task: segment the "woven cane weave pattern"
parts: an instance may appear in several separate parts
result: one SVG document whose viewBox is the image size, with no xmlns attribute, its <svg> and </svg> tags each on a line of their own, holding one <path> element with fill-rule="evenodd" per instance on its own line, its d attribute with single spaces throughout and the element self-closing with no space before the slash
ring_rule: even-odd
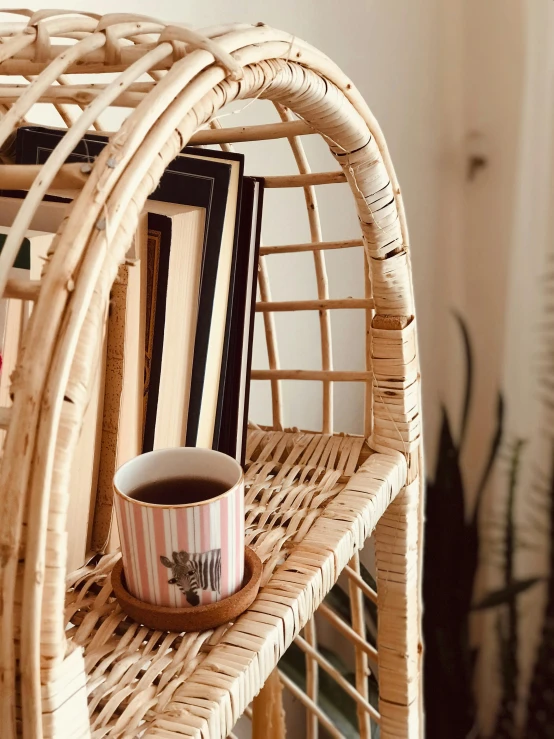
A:
<svg viewBox="0 0 554 739">
<path fill-rule="evenodd" d="M 134 623 L 123 613 L 113 596 L 110 579 L 111 570 L 119 554 L 105 556 L 98 564 L 74 573 L 69 580 L 70 591 L 66 601 L 67 636 L 72 648 L 84 646 L 88 701 L 93 738 L 134 736 L 139 724 L 143 729 L 158 721 L 177 692 L 214 648 L 227 638 L 231 644 L 251 643 L 251 637 L 240 636 L 240 627 L 227 636 L 229 626 L 198 633 L 178 634 L 155 632 Z M 246 517 L 247 543 L 255 549 L 264 563 L 264 586 L 270 584 L 248 617 L 257 621 L 261 639 L 265 627 L 269 630 L 275 625 L 268 622 L 268 599 L 280 604 L 281 593 L 298 598 L 295 605 L 296 617 L 284 620 L 278 652 L 283 652 L 315 606 L 312 593 L 305 593 L 295 578 L 280 570 L 279 577 L 271 578 L 276 568 L 283 563 L 298 542 L 309 543 L 311 528 L 343 489 L 356 468 L 364 440 L 360 437 L 334 436 L 252 430 L 249 435 L 247 451 L 250 461 L 247 473 Z M 351 492 L 367 503 L 364 475 L 362 471 L 357 476 Z M 329 590 L 337 576 L 327 567 L 322 590 Z M 324 530 L 332 547 L 335 527 L 330 520 Z M 308 555 L 302 568 L 309 574 L 314 563 Z M 366 531 L 357 534 L 365 539 Z M 280 620 L 279 605 L 275 609 Z"/>
</svg>

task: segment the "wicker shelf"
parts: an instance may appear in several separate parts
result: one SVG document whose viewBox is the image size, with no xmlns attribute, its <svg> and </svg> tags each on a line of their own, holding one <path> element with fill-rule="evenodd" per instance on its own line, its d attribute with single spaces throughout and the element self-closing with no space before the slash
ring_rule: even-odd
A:
<svg viewBox="0 0 554 739">
<path fill-rule="evenodd" d="M 306 737 L 316 739 L 321 724 L 332 737 L 343 736 L 321 705 L 317 678 L 325 672 L 354 704 L 360 737 L 370 737 L 372 722 L 380 722 L 382 739 L 422 737 L 420 572 L 422 533 L 421 443 L 416 327 L 407 232 L 400 191 L 381 131 L 355 87 L 327 57 L 295 37 L 262 24 L 222 26 L 199 32 L 140 16 L 115 14 L 105 16 L 59 11 L 13 11 L 12 20 L 0 24 L 0 75 L 23 75 L 29 84 L 0 84 L 0 186 L 28 190 L 0 256 L 0 289 L 5 298 L 33 300 L 35 308 L 24 332 L 11 388 L 13 404 L 0 410 L 0 426 L 5 437 L 0 473 L 0 588 L 2 607 L 0 638 L 0 717 L 3 739 L 28 738 L 227 737 L 242 714 L 252 716 L 254 739 L 283 737 L 282 688 L 290 691 L 306 709 Z M 262 247 L 258 309 L 267 345 L 268 369 L 254 369 L 253 380 L 270 383 L 273 418 L 271 430 L 252 425 L 248 436 L 246 517 L 247 539 L 264 563 L 263 587 L 253 606 L 234 623 L 208 632 L 180 634 L 152 632 L 124 616 L 113 596 L 109 575 L 119 553 L 101 553 L 66 581 L 66 526 L 71 461 L 94 378 L 95 352 L 105 327 L 109 295 L 145 202 L 167 165 L 188 141 L 229 147 L 232 142 L 287 140 L 298 170 L 290 175 L 268 178 L 269 187 L 292 188 L 304 198 L 312 243 Z M 75 202 L 55 237 L 52 256 L 40 282 L 23 285 L 7 278 L 23 237 L 44 194 L 70 192 Z M 9 159 L 14 130 L 32 114 L 34 103 L 48 103 L 58 112 L 69 131 L 43 166 L 16 165 Z M 275 312 L 312 311 L 318 316 L 321 369 L 280 368 Z M 312 252 L 317 289 L 313 300 L 272 301 L 266 259 L 297 252 Z M 315 188 L 331 183 L 351 188 L 362 232 L 359 239 L 323 241 Z M 321 383 L 321 433 L 284 430 L 282 383 L 288 381 Z M 331 313 L 348 309 L 361 310 L 366 326 L 359 339 L 366 366 L 338 370 L 333 367 Z M 325 261 L 327 249 L 338 256 L 364 249 L 365 289 L 362 298 L 330 299 Z M 365 388 L 363 438 L 334 433 L 333 383 L 355 381 Z M 109 108 L 127 108 L 129 114 L 91 167 L 65 164 L 66 157 L 88 130 L 103 130 L 100 118 Z M 254 98 L 272 101 L 281 122 L 224 129 L 216 119 L 223 104 Z M 351 648 L 353 679 L 346 679 L 321 650 L 316 624 L 324 622 Z M 300 137 L 322 135 L 338 166 L 331 172 L 311 172 Z M 306 680 L 303 688 L 279 670 L 279 660 L 293 640 L 305 656 Z M 361 579 L 359 551 L 374 532 L 378 592 Z M 350 595 L 349 619 L 322 600 L 341 576 Z M 103 444 L 112 445 L 117 432 L 119 394 L 104 406 Z M 366 638 L 363 598 L 378 605 L 377 650 Z M 100 479 L 96 505 L 111 514 L 110 474 Z M 379 673 L 379 708 L 370 703 L 367 677 L 371 670 Z M 99 74 L 97 85 L 78 76 Z"/>
<path fill-rule="evenodd" d="M 358 462 L 363 439 L 352 437 L 322 437 L 304 433 L 250 432 L 249 447 L 256 459 L 248 464 L 246 509 L 247 543 L 254 547 L 264 562 L 264 587 L 254 606 L 234 624 L 198 634 L 179 635 L 148 631 L 128 619 L 113 598 L 109 575 L 118 555 L 107 555 L 99 564 L 74 574 L 66 603 L 69 645 L 84 647 L 88 699 L 93 737 L 109 729 L 116 737 L 123 726 L 128 732 L 144 721 L 148 729 L 145 736 L 157 736 L 157 729 L 173 729 L 176 735 L 197 730 L 203 715 L 199 705 L 210 711 L 208 719 L 219 724 L 209 735 L 227 736 L 292 641 L 296 639 L 322 600 L 402 487 L 405 469 L 389 456 L 373 453 L 359 469 Z M 360 695 L 359 702 L 370 717 L 380 722 L 379 714 Z"/>
</svg>

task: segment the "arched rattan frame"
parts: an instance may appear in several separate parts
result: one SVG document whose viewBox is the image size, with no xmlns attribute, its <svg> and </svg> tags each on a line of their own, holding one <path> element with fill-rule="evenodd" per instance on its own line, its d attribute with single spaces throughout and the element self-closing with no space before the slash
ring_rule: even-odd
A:
<svg viewBox="0 0 554 739">
<path fill-rule="evenodd" d="M 352 626 L 344 623 L 325 605 L 320 612 L 356 647 L 356 685 L 333 675 L 357 703 L 361 736 L 369 736 L 370 719 L 380 721 L 383 738 L 421 736 L 420 564 L 422 507 L 418 361 L 408 239 L 400 191 L 381 131 L 355 87 L 328 58 L 301 40 L 262 24 L 226 26 L 196 31 L 137 16 L 18 11 L 29 18 L 0 24 L 0 75 L 25 75 L 27 87 L 3 85 L 0 91 L 0 150 L 5 150 L 13 133 L 37 101 L 55 104 L 69 131 L 43 166 L 0 164 L 0 187 L 29 190 L 0 255 L 0 290 L 4 296 L 35 300 L 35 308 L 24 335 L 13 383 L 13 406 L 0 410 L 0 423 L 7 431 L 0 475 L 0 590 L 2 601 L 0 645 L 0 712 L 4 737 L 88 736 L 123 736 L 150 715 L 146 736 L 225 736 L 267 679 L 293 637 L 307 654 L 306 694 L 284 677 L 283 681 L 309 709 L 308 736 L 316 736 L 318 721 L 339 736 L 317 704 L 317 670 L 333 671 L 317 649 L 312 615 L 346 564 L 352 604 Z M 105 616 L 110 590 L 104 579 L 114 559 L 108 555 L 94 572 L 81 572 L 70 581 L 72 593 L 86 576 L 102 584 L 101 594 L 73 631 L 66 631 L 65 532 L 70 464 L 90 390 L 99 333 L 105 323 L 110 290 L 134 232 L 141 209 L 167 165 L 193 136 L 201 143 L 288 137 L 300 174 L 268 179 L 267 186 L 300 186 L 306 197 L 312 244 L 263 248 L 264 259 L 272 253 L 306 249 L 314 253 L 318 300 L 272 303 L 264 261 L 260 270 L 260 295 L 271 369 L 253 371 L 253 378 L 271 381 L 275 432 L 254 429 L 249 441 L 252 509 L 256 486 L 283 484 L 285 472 L 291 469 L 291 492 L 306 476 L 293 465 L 321 469 L 324 481 L 309 499 L 314 523 L 286 533 L 295 546 L 270 550 L 264 539 L 265 587 L 253 608 L 228 630 L 210 637 L 214 646 L 205 659 L 191 658 L 191 675 L 161 699 L 163 677 L 142 696 L 129 692 L 112 720 L 89 719 L 84 695 L 91 690 L 84 622 L 112 623 Z M 80 190 L 54 241 L 53 254 L 39 286 L 8 281 L 8 274 L 35 210 L 47 191 Z M 319 310 L 323 369 L 308 371 L 279 368 L 272 315 L 276 310 Z M 357 206 L 363 241 L 324 243 L 318 221 L 314 185 L 347 180 Z M 280 380 L 317 380 L 323 383 L 323 436 L 283 431 Z M 330 311 L 347 307 L 366 311 L 366 370 L 351 372 L 332 370 Z M 371 452 L 361 467 L 351 461 L 364 443 L 333 434 L 332 382 L 359 381 L 366 385 L 365 432 Z M 366 255 L 366 296 L 362 299 L 329 300 L 324 259 L 325 249 L 362 247 Z M 270 99 L 276 104 L 283 123 L 244 129 L 201 131 L 228 102 L 249 98 Z M 97 117 L 109 106 L 129 107 L 133 110 L 90 169 L 64 161 L 89 128 L 102 128 Z M 379 610 L 378 654 L 380 686 L 379 714 L 367 702 L 368 659 L 377 659 L 365 641 L 361 595 L 376 599 Z M 298 135 L 311 131 L 323 135 L 341 170 L 311 174 Z M 376 526 L 378 598 L 359 576 L 357 552 Z M 117 78 L 105 85 L 73 84 L 65 75 L 116 72 Z M 174 650 L 173 662 L 191 646 L 185 637 Z M 69 595 L 68 608 L 74 615 L 83 596 Z M 74 121 L 70 103 L 81 105 L 83 113 Z"/>
</svg>

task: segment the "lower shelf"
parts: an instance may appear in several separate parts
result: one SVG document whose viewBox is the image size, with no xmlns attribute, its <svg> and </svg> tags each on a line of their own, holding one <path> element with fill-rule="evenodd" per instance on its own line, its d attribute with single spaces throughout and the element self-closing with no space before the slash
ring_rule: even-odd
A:
<svg viewBox="0 0 554 739">
<path fill-rule="evenodd" d="M 106 555 L 95 566 L 82 569 L 72 577 L 66 601 L 67 635 L 71 649 L 83 648 L 86 673 L 86 688 L 93 738 L 143 736 L 172 737 L 195 736 L 226 737 L 279 661 L 280 657 L 312 616 L 354 554 L 361 547 L 404 482 L 406 470 L 395 457 L 372 453 L 359 468 L 363 438 L 255 430 L 249 433 L 246 508 L 247 544 L 255 550 L 263 563 L 262 589 L 251 607 L 236 622 L 206 631 L 180 634 L 150 630 L 131 621 L 116 602 L 109 575 L 120 554 Z"/>
</svg>

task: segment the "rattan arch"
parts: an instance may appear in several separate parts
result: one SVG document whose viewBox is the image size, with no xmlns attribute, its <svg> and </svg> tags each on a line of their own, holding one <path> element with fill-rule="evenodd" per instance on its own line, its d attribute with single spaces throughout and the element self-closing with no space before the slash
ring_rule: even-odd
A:
<svg viewBox="0 0 554 739">
<path fill-rule="evenodd" d="M 357 703 L 360 736 L 369 736 L 371 720 L 380 721 L 383 738 L 421 736 L 420 564 L 422 507 L 419 375 L 408 239 L 400 191 L 380 129 L 353 85 L 328 58 L 301 40 L 262 24 L 222 26 L 197 32 L 149 18 L 119 14 L 103 16 L 59 11 L 16 12 L 23 16 L 0 25 L 0 75 L 24 75 L 29 84 L 0 86 L 0 149 L 7 151 L 11 136 L 37 101 L 54 104 L 69 130 L 44 166 L 0 164 L 0 187 L 29 190 L 0 256 L 0 290 L 4 296 L 35 300 L 35 308 L 24 335 L 12 383 L 13 405 L 0 411 L 0 423 L 7 431 L 0 473 L 0 717 L 3 737 L 220 737 L 225 737 L 272 674 L 254 709 L 254 730 L 279 737 L 282 720 L 274 705 L 281 688 L 274 667 L 294 638 L 307 655 L 306 693 L 283 676 L 283 682 L 308 709 L 307 735 L 315 738 L 320 722 L 332 736 L 341 736 L 317 704 L 317 670 L 326 670 Z M 259 287 L 271 369 L 253 371 L 253 378 L 271 382 L 274 429 L 251 428 L 248 447 L 247 525 L 249 540 L 263 558 L 265 587 L 252 608 L 233 625 L 211 632 L 183 635 L 153 633 L 128 621 L 112 598 L 108 575 L 117 555 L 109 555 L 65 580 L 65 533 L 69 466 L 90 390 L 97 338 L 106 318 L 109 295 L 144 202 L 168 164 L 192 137 L 199 144 L 288 137 L 300 173 L 267 181 L 268 186 L 299 187 L 306 197 L 312 244 L 264 248 L 264 259 L 275 253 L 309 249 L 314 255 L 319 299 L 286 303 L 271 302 L 267 271 L 262 263 Z M 81 190 L 55 239 L 52 256 L 39 285 L 8 281 L 8 273 L 35 209 L 48 191 Z M 319 310 L 323 369 L 313 372 L 279 368 L 273 314 L 276 310 Z M 346 681 L 318 651 L 312 615 L 345 566 L 350 585 L 352 624 L 346 623 L 326 605 L 319 611 L 355 648 L 356 685 Z M 323 243 L 315 203 L 314 185 L 347 180 L 358 209 L 362 240 Z M 332 369 L 330 311 L 347 307 L 366 311 L 366 370 L 336 371 Z M 323 385 L 323 433 L 283 430 L 280 381 L 319 380 Z M 329 300 L 324 255 L 326 249 L 363 247 L 367 256 L 366 296 L 362 299 Z M 359 381 L 366 385 L 365 431 L 367 439 L 333 434 L 332 382 Z M 78 141 L 109 106 L 133 109 L 91 168 L 63 163 Z M 254 96 L 275 102 L 283 122 L 244 129 L 205 128 L 226 103 Z M 311 174 L 298 135 L 321 133 L 341 168 L 335 172 Z M 357 552 L 375 528 L 379 596 L 360 579 Z M 378 653 L 366 642 L 361 595 L 377 601 L 379 612 Z M 367 666 L 379 660 L 379 713 L 368 703 Z M 73 84 L 64 75 L 117 72 L 107 85 Z M 283 499 L 294 514 L 285 522 L 273 515 Z M 83 112 L 76 120 L 68 104 L 79 104 Z"/>
</svg>

